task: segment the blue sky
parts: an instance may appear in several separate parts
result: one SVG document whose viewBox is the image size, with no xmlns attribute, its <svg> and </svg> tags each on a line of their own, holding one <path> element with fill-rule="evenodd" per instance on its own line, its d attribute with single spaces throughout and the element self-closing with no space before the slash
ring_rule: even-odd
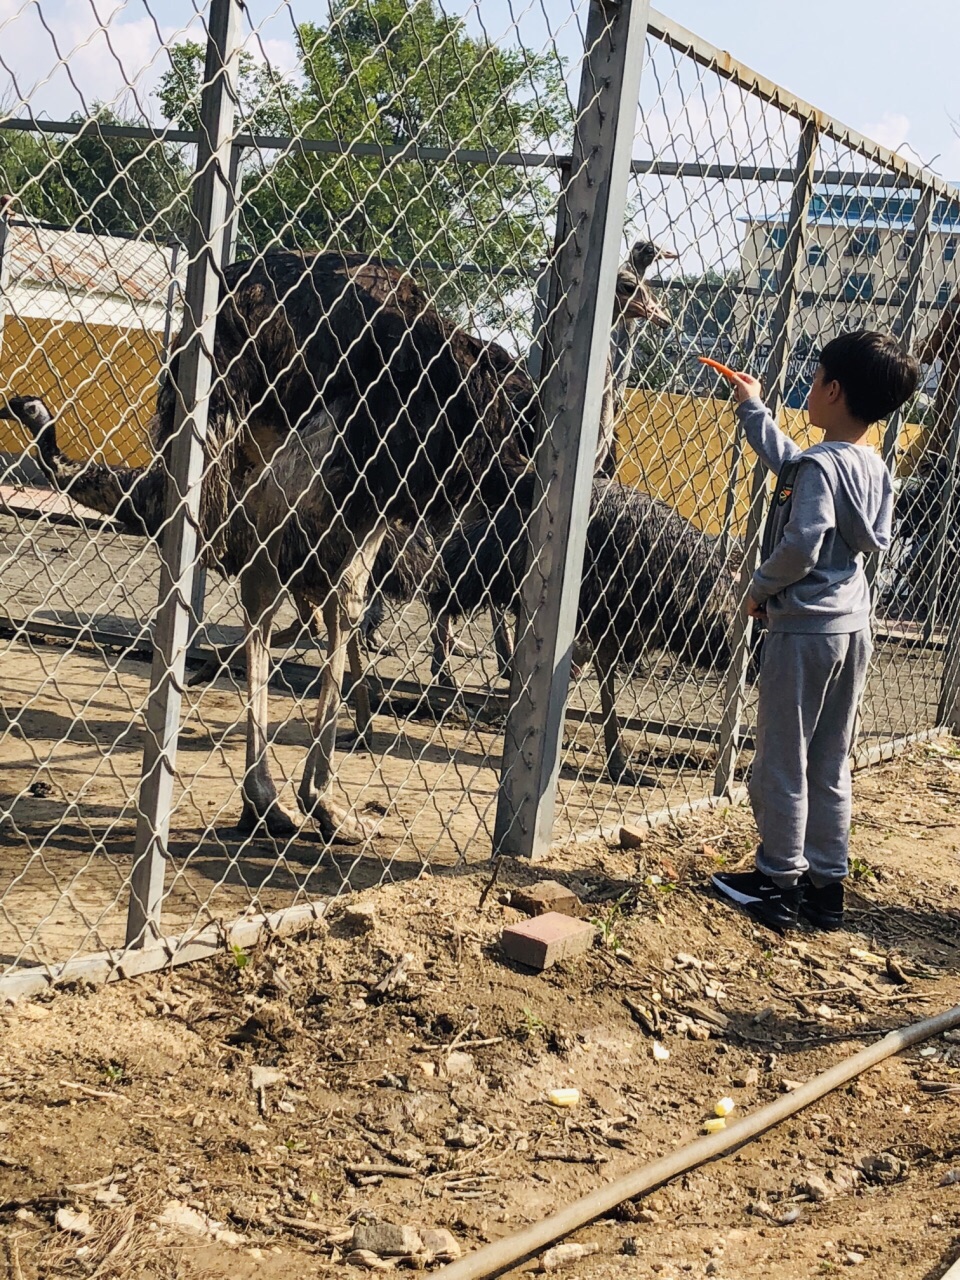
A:
<svg viewBox="0 0 960 1280">
<path fill-rule="evenodd" d="M 927 163 L 946 178 L 960 179 L 960 143 L 950 117 L 960 115 L 960 83 L 955 64 L 960 42 L 960 0 L 846 0 L 805 0 L 801 7 L 761 0 L 659 0 L 663 12 L 862 133 Z M 133 115 L 158 116 L 152 92 L 167 63 L 163 45 L 201 31 L 191 0 L 0 0 L 0 109 L 63 118 L 100 98 Z M 782 162 L 795 150 L 796 125 L 772 109 L 764 109 L 658 44 L 644 75 L 635 155 L 682 160 Z M 641 227 L 681 252 L 683 268 L 736 265 L 745 212 L 762 212 L 783 203 L 784 188 L 661 183 L 651 178 L 633 188 L 637 218 L 627 236 Z M 588 0 L 441 0 L 448 12 L 463 13 L 474 30 L 542 52 L 552 40 L 568 61 L 574 82 Z M 248 0 L 247 9 L 268 58 L 284 70 L 295 66 L 292 20 L 324 21 L 327 0 Z M 827 155 L 823 161 L 849 167 L 849 157 Z M 464 139 L 465 145 L 482 146 L 482 136 Z"/>
<path fill-rule="evenodd" d="M 955 0 L 915 0 L 907 7 L 899 0 L 805 0 L 802 6 L 770 4 L 770 0 L 659 0 L 662 11 L 849 124 L 887 144 L 907 148 L 946 176 L 960 178 L 960 143 L 951 125 L 951 116 L 960 116 L 960 81 L 955 67 L 960 42 L 960 4 Z M 162 66 L 156 27 L 168 38 L 186 25 L 195 9 L 190 0 L 96 0 L 4 0 L 0 0 L 0 101 L 16 100 L 9 73 L 15 74 L 35 110 L 54 116 L 82 108 L 84 99 L 116 97 L 125 77 L 137 81 L 144 106 Z M 481 14 L 491 36 L 497 37 L 514 25 L 534 48 L 544 45 L 548 21 L 565 53 L 574 54 L 584 0 L 483 0 L 478 6 L 467 0 L 446 0 L 450 9 Z M 285 64 L 291 62 L 290 16 L 321 21 L 327 6 L 320 0 L 251 0 L 250 9 L 263 32 L 270 56 Z M 69 52 L 74 84 L 58 60 Z M 40 13 L 57 40 L 58 50 L 38 21 Z M 103 23 L 110 39 L 96 30 Z"/>
<path fill-rule="evenodd" d="M 915 0 L 906 6 L 901 0 L 803 0 L 803 5 L 771 4 L 769 0 L 663 0 L 655 7 L 845 123 L 896 149 L 910 150 L 947 178 L 960 179 L 960 144 L 950 120 L 960 116 L 960 78 L 957 73 L 957 53 L 960 48 L 960 4 L 955 0 Z"/>
</svg>

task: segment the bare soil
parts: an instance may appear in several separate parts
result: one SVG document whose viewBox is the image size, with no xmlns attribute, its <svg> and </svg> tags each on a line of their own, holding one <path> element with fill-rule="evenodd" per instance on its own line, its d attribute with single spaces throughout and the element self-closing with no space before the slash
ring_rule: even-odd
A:
<svg viewBox="0 0 960 1280">
<path fill-rule="evenodd" d="M 0 1008 L 0 1273 L 17 1280 L 57 1277 L 232 1278 L 360 1274 L 343 1260 L 351 1225 L 366 1219 L 451 1230 L 464 1250 L 475 1249 L 696 1136 L 722 1095 L 748 1112 L 894 1028 L 954 1004 L 960 960 L 960 747 L 946 738 L 857 777 L 849 930 L 831 935 L 799 931 L 784 941 L 719 904 L 706 888 L 710 871 L 748 859 L 754 836 L 746 809 L 718 810 L 648 834 L 636 852 L 598 842 L 561 847 L 543 867 L 505 866 L 481 909 L 489 867 L 443 868 L 337 898 L 322 929 L 195 966 L 93 990 L 70 989 Z M 941 1185 L 960 1160 L 960 1094 L 929 1090 L 958 1081 L 960 1042 L 942 1039 L 892 1059 L 759 1140 L 579 1232 L 573 1239 L 600 1247 L 568 1272 L 586 1280 L 623 1276 L 678 1280 L 685 1275 L 770 1280 L 851 1273 L 874 1280 L 935 1280 L 960 1252 L 960 1182 Z M 502 959 L 499 930 L 520 917 L 505 895 L 539 875 L 574 887 L 599 927 L 592 952 L 538 976 Z M 659 1061 L 626 1000 L 657 1014 L 669 1060 Z M 560 1085 L 580 1089 L 580 1106 L 559 1112 L 545 1098 Z M 373 989 L 405 954 L 407 978 L 382 995 Z M 399 1166 L 405 1176 L 365 1175 L 347 1167 L 366 1164 Z M 373 904 L 372 921 L 350 916 L 360 903 Z"/>
</svg>

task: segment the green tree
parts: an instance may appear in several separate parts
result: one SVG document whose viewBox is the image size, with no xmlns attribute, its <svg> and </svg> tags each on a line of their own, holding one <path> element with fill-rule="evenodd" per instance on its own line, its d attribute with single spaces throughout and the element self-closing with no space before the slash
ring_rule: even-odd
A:
<svg viewBox="0 0 960 1280">
<path fill-rule="evenodd" d="M 108 136 L 97 127 L 123 124 L 121 116 L 99 105 L 81 133 L 63 137 L 14 133 L 0 133 L 0 181 L 4 192 L 15 196 L 20 214 L 98 234 L 149 234 L 162 238 L 182 233 L 186 224 L 186 197 L 189 173 L 178 148 L 154 141 Z M 72 119 L 80 124 L 84 118 L 76 114 Z"/>
<path fill-rule="evenodd" d="M 352 143 L 488 149 L 499 153 L 551 149 L 568 141 L 571 115 L 560 64 L 555 59 L 493 44 L 469 33 L 462 19 L 442 13 L 432 0 L 331 0 L 329 21 L 323 25 L 301 24 L 298 29 L 300 64 L 295 76 L 279 77 L 248 58 L 241 66 L 239 96 L 244 130 Z M 249 250 L 281 245 L 303 249 L 334 248 L 375 253 L 411 262 L 474 263 L 480 276 L 434 277 L 448 304 L 488 288 L 485 278 L 506 267 L 531 268 L 548 250 L 548 225 L 556 195 L 543 169 L 419 160 L 398 160 L 301 151 L 294 146 L 284 153 L 250 151 L 243 173 L 240 227 L 241 246 Z M 166 118 L 188 126 L 195 122 L 202 75 L 202 49 L 182 44 L 173 50 L 171 70 L 161 79 L 158 96 Z"/>
</svg>

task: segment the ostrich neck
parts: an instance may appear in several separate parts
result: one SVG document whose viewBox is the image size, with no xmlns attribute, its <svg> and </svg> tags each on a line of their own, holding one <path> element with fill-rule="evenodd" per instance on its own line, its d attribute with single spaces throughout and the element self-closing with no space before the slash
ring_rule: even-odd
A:
<svg viewBox="0 0 960 1280">
<path fill-rule="evenodd" d="M 41 469 L 57 489 L 67 494 L 73 501 L 118 520 L 140 534 L 156 534 L 163 521 L 164 469 L 157 459 L 146 467 L 117 467 L 88 460 L 76 462 L 67 458 L 58 447 L 55 424 L 51 419 L 36 436 Z"/>
</svg>

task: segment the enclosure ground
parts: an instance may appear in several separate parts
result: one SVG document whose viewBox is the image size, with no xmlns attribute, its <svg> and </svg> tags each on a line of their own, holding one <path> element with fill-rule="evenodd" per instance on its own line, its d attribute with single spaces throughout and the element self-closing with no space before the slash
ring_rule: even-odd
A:
<svg viewBox="0 0 960 1280">
<path fill-rule="evenodd" d="M 341 1260 L 343 1234 L 360 1218 L 451 1230 L 465 1250 L 506 1233 L 695 1136 L 720 1096 L 731 1095 L 741 1112 L 755 1108 L 889 1030 L 954 1004 L 960 963 L 960 747 L 947 738 L 856 777 L 850 929 L 833 936 L 800 931 L 785 942 L 721 906 L 706 889 L 710 871 L 745 860 L 753 848 L 750 816 L 743 808 L 716 811 L 649 834 L 636 853 L 598 843 L 561 848 L 538 872 L 575 888 L 600 926 L 598 946 L 585 957 L 537 976 L 503 961 L 496 944 L 501 928 L 520 917 L 502 898 L 535 874 L 526 865 L 506 866 L 480 910 L 488 869 L 443 870 L 344 897 L 332 905 L 324 929 L 175 972 L 5 1006 L 0 1016 L 0 1253 L 13 1280 L 56 1276 L 226 1278 L 359 1274 Z M 573 1271 L 583 1278 L 714 1275 L 734 1280 L 787 1280 L 847 1272 L 877 1280 L 934 1280 L 960 1250 L 960 1183 L 940 1185 L 960 1159 L 958 1094 L 930 1090 L 958 1077 L 960 1043 L 940 1041 L 897 1057 L 725 1160 L 709 1165 L 574 1237 L 600 1246 Z M 669 1059 L 659 1062 L 626 1000 L 657 1013 Z M 365 1162 L 403 1166 L 406 1176 L 366 1182 L 345 1167 Z M 571 1113 L 552 1110 L 544 1095 L 557 1086 L 576 1086 L 583 1100 Z M 407 979 L 381 996 L 373 988 L 407 954 Z M 54 1226 L 59 1209 L 81 1214 L 82 1237 Z M 885 957 L 893 949 L 906 983 L 889 976 Z M 370 903 L 372 920 L 352 919 L 357 903 Z"/>
</svg>

